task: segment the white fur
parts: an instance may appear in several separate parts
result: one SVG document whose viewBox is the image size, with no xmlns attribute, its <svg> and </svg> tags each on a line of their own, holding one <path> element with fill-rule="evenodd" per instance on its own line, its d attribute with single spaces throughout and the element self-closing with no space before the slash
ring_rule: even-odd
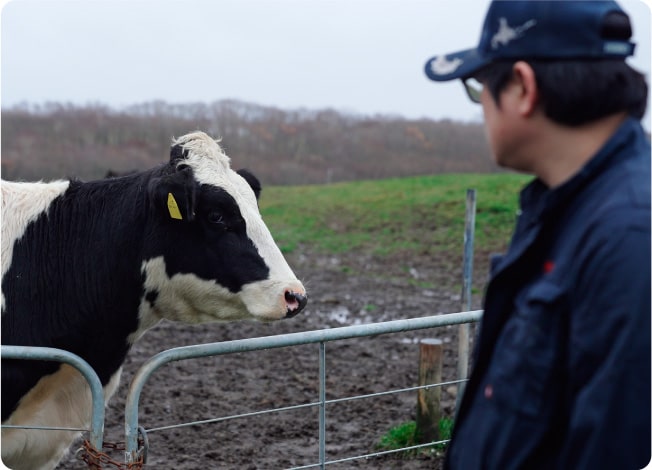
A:
<svg viewBox="0 0 652 470">
<path fill-rule="evenodd" d="M 287 310 L 284 295 L 285 291 L 304 292 L 301 283 L 295 279 L 274 280 L 270 279 L 251 283 L 244 286 L 240 292 L 234 293 L 221 286 L 215 281 L 202 279 L 192 274 L 178 274 L 168 277 L 163 256 L 143 262 L 142 271 L 145 275 L 145 292 L 153 290 L 159 292 L 155 308 L 143 296 L 139 309 L 139 329 L 128 338 L 132 344 L 148 329 L 164 318 L 187 323 L 197 323 L 251 319 L 267 321 L 280 319 L 286 316 Z"/>
<path fill-rule="evenodd" d="M 65 192 L 69 185 L 69 181 L 58 181 L 50 183 L 25 183 L 4 181 L 0 182 L 2 200 L 1 219 L 1 235 L 0 239 L 1 249 L 0 253 L 2 274 L 3 279 L 11 264 L 14 242 L 22 237 L 29 223 L 35 220 L 42 213 L 47 210 L 54 199 Z M 3 313 L 5 304 L 4 294 L 0 294 Z"/>
</svg>

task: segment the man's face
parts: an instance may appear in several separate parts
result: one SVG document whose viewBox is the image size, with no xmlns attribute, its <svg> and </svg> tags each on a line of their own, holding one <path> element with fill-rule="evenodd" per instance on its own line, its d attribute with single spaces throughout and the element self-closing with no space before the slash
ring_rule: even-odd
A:
<svg viewBox="0 0 652 470">
<path fill-rule="evenodd" d="M 504 111 L 494 99 L 488 89 L 484 87 L 480 98 L 484 116 L 484 120 L 485 134 L 489 143 L 494 161 L 501 167 L 507 166 L 508 159 L 506 153 L 507 149 L 505 148 L 509 139 L 509 129 L 506 125 L 507 118 Z"/>
<path fill-rule="evenodd" d="M 523 119 L 519 112 L 520 101 L 522 91 L 517 80 L 511 80 L 500 93 L 498 103 L 485 85 L 479 98 L 483 109 L 485 129 L 485 133 L 491 149 L 494 160 L 498 166 L 524 172 L 531 171 L 527 156 L 523 151 L 527 145 L 528 133 L 527 123 Z"/>
</svg>

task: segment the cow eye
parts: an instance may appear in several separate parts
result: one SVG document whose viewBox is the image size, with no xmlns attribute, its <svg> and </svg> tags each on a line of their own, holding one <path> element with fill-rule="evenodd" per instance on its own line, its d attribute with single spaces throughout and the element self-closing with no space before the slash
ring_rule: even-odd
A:
<svg viewBox="0 0 652 470">
<path fill-rule="evenodd" d="M 208 222 L 212 224 L 218 224 L 225 225 L 224 219 L 223 219 L 222 215 L 218 212 L 210 212 L 207 217 Z"/>
</svg>

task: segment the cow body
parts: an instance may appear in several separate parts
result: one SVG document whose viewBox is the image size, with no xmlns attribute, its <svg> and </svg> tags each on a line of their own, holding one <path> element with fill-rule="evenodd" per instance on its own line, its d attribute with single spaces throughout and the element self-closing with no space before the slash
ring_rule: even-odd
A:
<svg viewBox="0 0 652 470">
<path fill-rule="evenodd" d="M 251 319 L 267 321 L 293 316 L 306 305 L 306 292 L 283 258 L 259 214 L 256 200 L 261 186 L 250 173 L 236 174 L 216 142 L 201 132 L 179 138 L 172 147 L 170 163 L 152 170 L 112 179 L 88 182 L 18 183 L 2 181 L 2 344 L 44 346 L 65 349 L 83 357 L 97 372 L 108 400 L 118 386 L 121 367 L 130 346 L 148 329 L 163 318 L 191 323 Z M 90 419 L 90 392 L 82 376 L 71 367 L 53 362 L 2 360 L 2 424 L 88 428 Z M 47 469 L 55 466 L 78 433 L 67 431 L 45 431 L 13 429 L 2 429 L 2 460 L 11 468 Z"/>
</svg>

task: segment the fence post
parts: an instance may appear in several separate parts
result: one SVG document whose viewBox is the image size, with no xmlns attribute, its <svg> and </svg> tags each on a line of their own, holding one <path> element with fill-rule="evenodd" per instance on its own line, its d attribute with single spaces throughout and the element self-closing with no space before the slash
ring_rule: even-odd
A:
<svg viewBox="0 0 652 470">
<path fill-rule="evenodd" d="M 473 258 L 474 246 L 475 219 L 476 207 L 476 193 L 475 189 L 468 189 L 466 196 L 466 208 L 464 242 L 463 269 L 463 286 L 461 298 L 462 302 L 462 311 L 471 311 L 472 289 Z M 468 378 L 469 351 L 469 345 L 470 329 L 469 324 L 460 324 L 458 327 L 458 354 L 457 375 L 458 380 L 463 380 Z M 456 400 L 456 411 L 459 410 L 459 406 L 465 389 L 466 382 L 460 382 L 458 386 Z"/>
<path fill-rule="evenodd" d="M 419 388 L 418 393 L 416 420 L 415 440 L 420 444 L 427 443 L 439 440 L 439 423 L 441 416 L 441 386 L 434 386 L 427 388 Z M 419 386 L 435 384 L 440 384 L 442 379 L 442 341 L 437 339 L 424 339 L 420 341 L 419 368 Z"/>
</svg>

